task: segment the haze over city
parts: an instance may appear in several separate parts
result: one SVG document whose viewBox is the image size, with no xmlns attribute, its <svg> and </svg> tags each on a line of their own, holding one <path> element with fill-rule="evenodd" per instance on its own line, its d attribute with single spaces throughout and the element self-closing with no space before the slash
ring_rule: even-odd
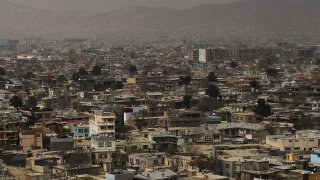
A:
<svg viewBox="0 0 320 180">
<path fill-rule="evenodd" d="M 320 178 L 320 0 L 0 0 L 0 180 L 316 180 Z"/>
<path fill-rule="evenodd" d="M 182 9 L 187 8 L 193 7 L 198 5 L 209 4 L 222 4 L 239 1 L 241 0 L 89 0 L 91 1 L 85 0 L 10 0 L 8 1 L 24 4 L 33 7 L 44 9 L 68 10 L 81 10 L 85 9 L 90 10 L 96 12 L 105 12 L 116 9 L 131 6 L 136 6 L 157 7 L 162 7 Z"/>
</svg>

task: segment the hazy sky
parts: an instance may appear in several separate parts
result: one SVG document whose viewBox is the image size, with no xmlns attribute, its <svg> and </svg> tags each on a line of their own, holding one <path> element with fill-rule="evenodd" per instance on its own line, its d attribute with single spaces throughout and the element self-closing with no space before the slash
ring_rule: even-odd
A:
<svg viewBox="0 0 320 180">
<path fill-rule="evenodd" d="M 240 0 L 8 0 L 13 2 L 26 4 L 37 8 L 46 9 L 57 9 L 61 10 L 70 9 L 75 9 L 77 10 L 82 9 L 86 9 L 98 12 L 105 12 L 110 10 L 128 6 L 142 6 L 155 7 L 153 6 L 163 7 L 180 8 L 180 9 L 192 7 L 197 5 L 213 3 L 225 3 L 234 2 Z"/>
</svg>

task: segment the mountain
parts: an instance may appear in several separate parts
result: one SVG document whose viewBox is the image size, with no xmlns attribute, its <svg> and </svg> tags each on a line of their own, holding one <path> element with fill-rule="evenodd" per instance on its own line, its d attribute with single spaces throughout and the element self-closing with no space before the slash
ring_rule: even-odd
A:
<svg viewBox="0 0 320 180">
<path fill-rule="evenodd" d="M 221 4 L 235 2 L 241 0 L 89 0 L 91 1 L 85 0 L 7 0 L 9 1 L 18 3 L 23 4 L 27 4 L 30 6 L 41 9 L 45 9 L 68 10 L 77 10 L 86 9 L 91 11 L 103 13 L 108 11 L 125 7 L 130 6 L 135 6 L 156 7 L 167 7 L 179 9 L 184 9 L 204 4 L 210 4 L 214 3 L 217 4 Z"/>
<path fill-rule="evenodd" d="M 97 38 L 146 38 L 168 36 L 173 38 L 186 37 L 219 38 L 249 38 L 282 37 L 307 38 L 311 39 L 320 37 L 319 28 L 320 30 L 320 11 L 318 11 L 320 4 L 320 0 L 248 0 L 227 4 L 209 4 L 181 10 L 169 8 L 134 6 L 122 8 L 104 13 L 95 13 L 88 11 L 65 11 L 43 10 L 9 2 L 4 0 L 0 0 L 0 38 L 11 37 L 26 37 L 63 38 L 74 37 Z"/>
</svg>

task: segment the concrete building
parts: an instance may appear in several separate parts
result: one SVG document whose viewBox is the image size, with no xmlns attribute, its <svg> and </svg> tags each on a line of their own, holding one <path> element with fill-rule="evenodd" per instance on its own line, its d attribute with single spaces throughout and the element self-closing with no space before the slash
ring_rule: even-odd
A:
<svg viewBox="0 0 320 180">
<path fill-rule="evenodd" d="M 43 142 L 42 129 L 27 129 L 29 130 L 24 130 L 20 131 L 19 136 L 20 134 L 20 143 L 24 151 L 27 151 L 35 149 L 42 149 L 43 147 Z"/>
<path fill-rule="evenodd" d="M 109 180 L 133 180 L 135 175 L 134 172 L 124 171 L 126 172 L 118 172 L 106 173 L 106 179 Z"/>
<path fill-rule="evenodd" d="M 116 117 L 114 113 L 99 111 L 95 111 L 95 114 L 90 118 L 89 123 L 89 134 L 92 138 L 91 148 L 98 150 L 110 150 L 114 151 L 115 149 L 115 121 Z"/>
<path fill-rule="evenodd" d="M 115 121 L 116 117 L 115 113 L 106 112 L 100 111 L 95 111 L 95 113 L 90 117 L 89 124 L 89 135 L 91 136 L 91 140 L 92 158 L 92 163 L 94 164 L 98 164 L 102 167 L 105 172 L 111 172 L 112 170 L 112 152 L 115 151 L 116 147 L 115 140 Z"/>
<path fill-rule="evenodd" d="M 202 62 L 207 62 L 211 61 L 212 57 L 212 50 L 210 49 L 199 49 L 199 61 Z"/>
<path fill-rule="evenodd" d="M 319 146 L 320 132 L 317 130 L 302 130 L 304 131 L 299 131 L 294 134 L 276 135 L 272 135 L 266 136 L 266 144 L 281 151 L 310 151 L 315 148 L 318 148 Z"/>
</svg>

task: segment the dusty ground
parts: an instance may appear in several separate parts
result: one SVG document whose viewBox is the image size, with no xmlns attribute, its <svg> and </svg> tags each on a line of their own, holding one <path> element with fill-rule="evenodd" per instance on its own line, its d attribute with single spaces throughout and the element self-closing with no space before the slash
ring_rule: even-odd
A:
<svg viewBox="0 0 320 180">
<path fill-rule="evenodd" d="M 18 168 L 13 166 L 7 166 L 8 169 L 10 174 L 14 176 L 16 179 L 17 180 L 25 180 L 26 178 L 26 170 L 22 168 Z"/>
</svg>

